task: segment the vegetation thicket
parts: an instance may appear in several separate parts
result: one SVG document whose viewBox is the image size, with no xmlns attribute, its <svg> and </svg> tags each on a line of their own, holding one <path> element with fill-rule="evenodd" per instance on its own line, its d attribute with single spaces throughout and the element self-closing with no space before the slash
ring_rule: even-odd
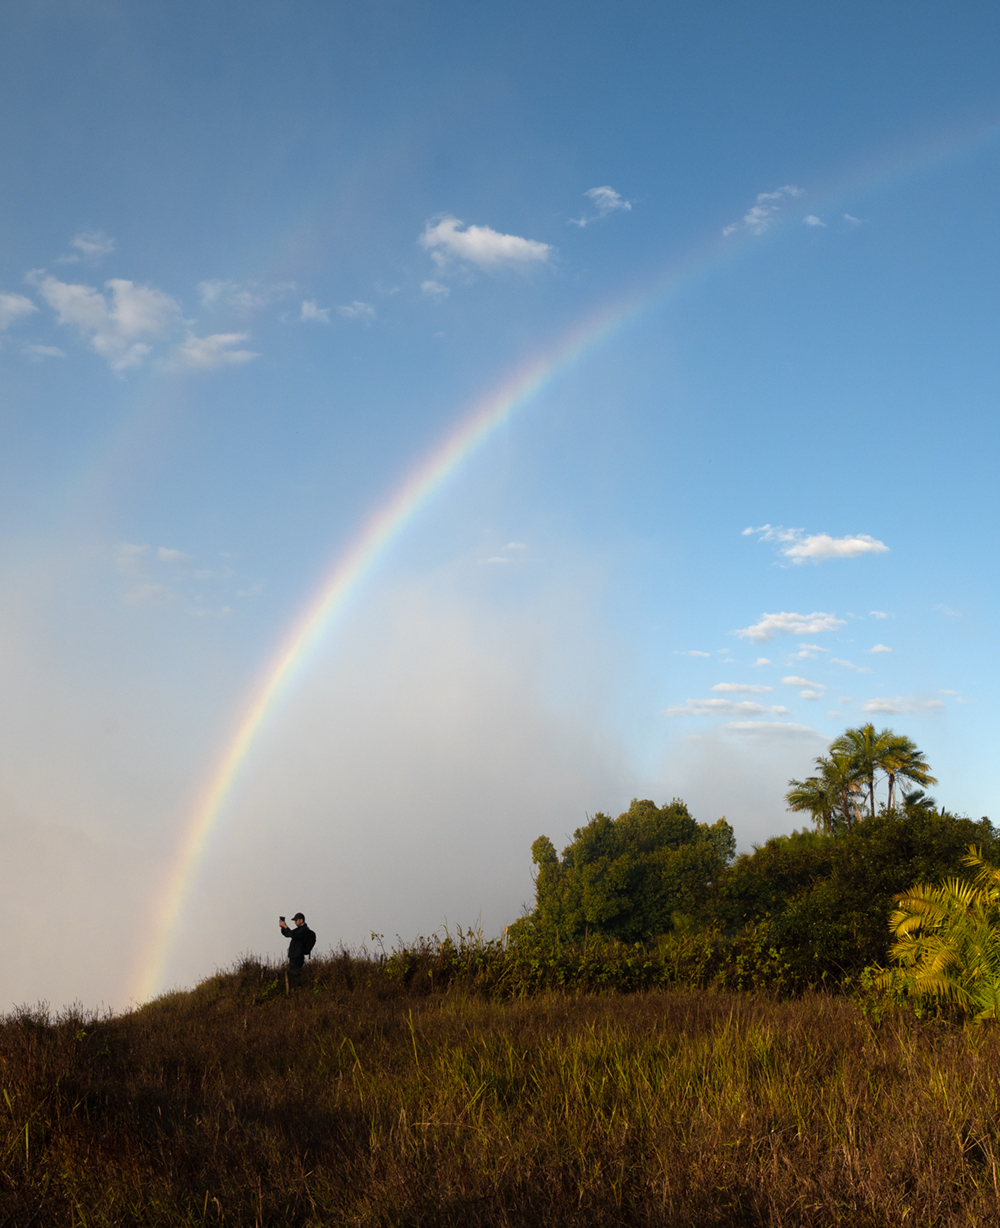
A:
<svg viewBox="0 0 1000 1228">
<path fill-rule="evenodd" d="M 696 820 L 679 798 L 659 808 L 650 800 L 636 801 L 615 820 L 600 812 L 578 830 L 560 858 L 547 835 L 533 842 L 536 906 L 509 931 L 518 943 L 579 945 L 593 938 L 643 944 L 663 955 L 672 970 L 665 983 L 767 986 L 780 991 L 855 983 L 865 969 L 885 962 L 890 938 L 889 919 L 900 895 L 958 872 L 970 845 L 978 846 L 986 860 L 1000 860 L 1000 835 L 987 818 L 974 821 L 941 808 L 921 788 L 936 783 L 924 755 L 910 738 L 869 724 L 845 731 L 817 761 L 818 775 L 790 782 L 786 800 L 791 811 L 810 811 L 817 830 L 774 837 L 735 859 L 735 834 L 724 818 L 711 825 Z M 912 993 L 923 993 L 912 977 L 904 983 Z M 885 801 L 879 804 L 876 791 L 885 783 Z"/>
</svg>

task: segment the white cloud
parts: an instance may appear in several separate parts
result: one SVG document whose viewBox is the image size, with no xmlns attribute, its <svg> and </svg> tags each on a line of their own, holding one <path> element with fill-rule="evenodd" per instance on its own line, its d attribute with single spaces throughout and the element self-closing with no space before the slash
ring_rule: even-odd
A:
<svg viewBox="0 0 1000 1228">
<path fill-rule="evenodd" d="M 711 655 L 710 653 L 697 650 L 675 650 L 675 655 L 685 655 L 694 658 L 710 659 Z"/>
<path fill-rule="evenodd" d="M 755 667 L 769 666 L 773 664 L 772 660 L 762 657 L 758 657 L 755 663 Z"/>
<path fill-rule="evenodd" d="M 733 223 L 723 228 L 722 234 L 727 236 L 742 230 L 746 230 L 755 235 L 761 235 L 772 226 L 777 219 L 785 200 L 803 195 L 803 190 L 793 185 L 786 185 L 771 192 L 758 193 L 755 203 L 743 217 L 739 223 Z"/>
<path fill-rule="evenodd" d="M 818 654 L 831 652 L 829 648 L 822 647 L 818 645 L 801 643 L 798 651 L 789 655 L 789 661 L 798 660 L 815 659 Z"/>
<path fill-rule="evenodd" d="M 870 611 L 870 616 L 879 619 L 884 619 L 888 618 L 888 613 L 876 610 Z"/>
<path fill-rule="evenodd" d="M 157 551 L 157 557 L 161 561 L 178 564 L 188 564 L 192 561 L 191 556 L 177 549 L 160 546 Z"/>
<path fill-rule="evenodd" d="M 836 629 L 844 625 L 844 621 L 831 614 L 816 612 L 806 615 L 789 612 L 782 612 L 773 614 L 764 613 L 760 622 L 746 628 L 735 630 L 731 634 L 757 642 L 768 642 L 778 634 L 800 635 L 805 634 L 815 634 Z"/>
<path fill-rule="evenodd" d="M 825 684 L 814 682 L 796 675 L 791 675 L 783 678 L 782 682 L 786 684 L 815 689 L 825 689 Z"/>
<path fill-rule="evenodd" d="M 503 548 L 506 550 L 523 551 L 528 549 L 527 543 L 511 541 Z"/>
<path fill-rule="evenodd" d="M 729 722 L 724 727 L 735 732 L 768 737 L 790 737 L 799 738 L 806 736 L 812 738 L 821 736 L 818 731 L 807 726 L 785 722 L 750 721 Z"/>
<path fill-rule="evenodd" d="M 843 220 L 850 226 L 859 226 L 863 224 L 863 220 L 853 216 L 848 213 L 843 213 Z"/>
<path fill-rule="evenodd" d="M 20 348 L 22 353 L 32 361 L 39 362 L 48 357 L 66 358 L 65 352 L 58 347 L 28 342 L 21 344 Z"/>
<path fill-rule="evenodd" d="M 486 559 L 487 564 L 509 564 L 513 560 L 508 556 L 491 556 Z"/>
<path fill-rule="evenodd" d="M 51 276 L 33 275 L 42 296 L 55 311 L 60 324 L 73 325 L 90 340 L 91 347 L 117 372 L 139 365 L 151 351 L 148 340 L 164 337 L 180 319 L 180 306 L 172 297 L 150 286 L 137 285 L 127 279 L 111 279 L 105 283 L 108 297 L 89 286 L 65 283 Z"/>
<path fill-rule="evenodd" d="M 742 531 L 742 535 L 757 535 L 761 541 L 775 540 L 782 543 L 781 554 L 797 564 L 809 561 L 816 562 L 822 559 L 856 557 L 864 554 L 888 552 L 889 548 L 882 542 L 866 534 L 858 534 L 837 538 L 824 534 L 805 535 L 803 529 L 785 529 L 781 526 L 772 526 L 768 524 L 757 528 L 749 528 Z"/>
<path fill-rule="evenodd" d="M 813 559 L 855 557 L 868 553 L 884 553 L 889 549 L 884 543 L 868 535 L 863 534 L 836 539 L 826 534 L 818 534 L 807 537 L 783 551 L 784 555 L 798 562 Z"/>
<path fill-rule="evenodd" d="M 421 283 L 421 290 L 427 296 L 433 299 L 441 299 L 450 295 L 450 289 L 446 286 L 434 280 L 426 280 Z"/>
<path fill-rule="evenodd" d="M 555 249 L 548 244 L 498 232 L 488 227 L 471 225 L 462 230 L 464 223 L 450 214 L 435 222 L 428 221 L 419 241 L 440 267 L 445 266 L 451 257 L 489 271 L 503 267 L 524 268 L 531 264 L 548 262 Z"/>
<path fill-rule="evenodd" d="M 671 717 L 700 716 L 716 716 L 761 715 L 769 712 L 780 715 L 789 711 L 786 707 L 779 705 L 768 707 L 749 701 L 734 701 L 723 699 L 691 699 L 684 705 L 674 705 L 666 708 L 664 714 Z"/>
<path fill-rule="evenodd" d="M 191 335 L 177 347 L 168 366 L 175 370 L 209 370 L 246 363 L 258 357 L 259 353 L 250 350 L 232 348 L 247 340 L 247 333 L 229 333 L 199 337 Z"/>
<path fill-rule="evenodd" d="M 800 697 L 805 700 L 810 701 L 816 700 L 823 697 L 824 692 L 807 689 L 800 691 Z"/>
<path fill-rule="evenodd" d="M 243 313 L 261 310 L 272 302 L 279 301 L 295 291 L 295 282 L 270 283 L 246 282 L 238 282 L 222 279 L 213 279 L 199 282 L 197 288 L 201 305 L 205 307 L 224 305 Z"/>
<path fill-rule="evenodd" d="M 0 332 L 8 329 L 12 323 L 23 317 L 37 312 L 38 308 L 30 299 L 20 294 L 4 292 L 0 294 Z"/>
<path fill-rule="evenodd" d="M 880 643 L 878 643 L 868 651 L 872 653 L 891 653 L 893 649 Z"/>
<path fill-rule="evenodd" d="M 893 698 L 878 698 L 867 700 L 863 705 L 863 712 L 877 714 L 905 714 L 942 709 L 944 705 L 943 701 L 935 699 L 926 699 L 922 700 L 915 697 L 900 696 Z"/>
<path fill-rule="evenodd" d="M 714 691 L 729 693 L 762 693 L 772 691 L 774 687 L 766 685 L 738 684 L 732 683 L 719 683 L 710 688 Z"/>
<path fill-rule="evenodd" d="M 76 249 L 74 253 L 68 254 L 58 258 L 56 263 L 77 263 L 83 260 L 96 262 L 114 251 L 115 243 L 114 239 L 99 230 L 77 232 L 71 241 L 70 246 Z"/>
<path fill-rule="evenodd" d="M 857 673 L 870 673 L 873 671 L 868 667 L 861 667 L 856 665 L 849 660 L 831 657 L 831 663 L 837 664 L 844 668 Z"/>
<path fill-rule="evenodd" d="M 805 216 L 803 219 L 803 223 L 812 227 L 825 227 L 826 225 L 819 217 L 810 214 Z"/>
<path fill-rule="evenodd" d="M 302 302 L 300 315 L 299 317 L 300 321 L 309 321 L 320 322 L 330 324 L 330 308 L 319 308 L 314 300 L 306 300 Z"/>
<path fill-rule="evenodd" d="M 632 203 L 623 199 L 619 193 L 608 185 L 588 189 L 584 194 L 592 203 L 598 212 L 591 217 L 584 216 L 578 219 L 571 219 L 571 223 L 583 228 L 593 221 L 602 219 L 614 211 L 631 211 Z"/>
<path fill-rule="evenodd" d="M 376 312 L 373 306 L 364 302 L 356 300 L 349 304 L 336 307 L 339 315 L 347 319 L 359 320 L 369 324 L 375 318 Z"/>
</svg>

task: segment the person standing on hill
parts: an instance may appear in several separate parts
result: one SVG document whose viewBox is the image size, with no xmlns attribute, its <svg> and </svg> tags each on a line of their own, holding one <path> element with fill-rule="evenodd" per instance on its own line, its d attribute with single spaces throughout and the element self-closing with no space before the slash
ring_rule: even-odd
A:
<svg viewBox="0 0 1000 1228">
<path fill-rule="evenodd" d="M 283 916 L 279 918 L 279 926 L 282 934 L 291 939 L 288 950 L 288 958 L 289 972 L 297 977 L 303 968 L 305 956 L 310 953 L 316 943 L 316 934 L 307 926 L 303 913 L 299 912 L 292 917 L 295 927 L 291 929 L 287 927 Z"/>
</svg>

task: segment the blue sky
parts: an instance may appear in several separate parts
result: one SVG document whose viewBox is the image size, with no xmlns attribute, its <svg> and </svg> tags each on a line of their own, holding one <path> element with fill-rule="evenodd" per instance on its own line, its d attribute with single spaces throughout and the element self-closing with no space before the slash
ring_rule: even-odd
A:
<svg viewBox="0 0 1000 1228">
<path fill-rule="evenodd" d="M 453 474 L 386 552 L 268 716 L 215 829 L 172 944 L 166 983 L 189 983 L 246 950 L 280 952 L 274 916 L 304 909 L 326 945 L 480 922 L 494 934 L 531 899 L 530 842 L 544 831 L 560 848 L 596 809 L 618 813 L 633 796 L 684 797 L 701 820 L 729 816 L 742 847 L 795 825 L 782 794 L 843 727 L 870 719 L 911 735 L 930 758 L 941 802 L 974 816 L 999 814 L 989 752 L 995 741 L 995 512 L 1000 20 L 993 5 L 476 4 L 53 2 L 8 4 L 0 21 L 3 188 L 0 203 L 0 814 L 5 1000 L 128 1004 L 150 952 L 152 916 L 187 817 L 283 636 L 366 522 L 477 403 L 596 314 L 610 324 Z"/>
</svg>

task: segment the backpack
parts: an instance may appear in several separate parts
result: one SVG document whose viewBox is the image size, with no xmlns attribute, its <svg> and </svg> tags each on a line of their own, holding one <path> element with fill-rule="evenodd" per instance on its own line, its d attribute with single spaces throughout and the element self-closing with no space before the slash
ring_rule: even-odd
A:
<svg viewBox="0 0 1000 1228">
<path fill-rule="evenodd" d="M 316 942 L 316 934 L 309 928 L 306 934 L 301 937 L 301 942 L 304 954 L 309 956 Z"/>
</svg>

